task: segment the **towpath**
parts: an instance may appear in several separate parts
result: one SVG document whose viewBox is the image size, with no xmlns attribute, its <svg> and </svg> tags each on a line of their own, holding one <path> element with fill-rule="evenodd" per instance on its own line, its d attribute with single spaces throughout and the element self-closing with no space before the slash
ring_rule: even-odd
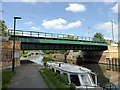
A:
<svg viewBox="0 0 120 90">
<path fill-rule="evenodd" d="M 47 88 L 47 86 L 38 70 L 39 69 L 43 67 L 39 65 L 34 63 L 27 63 L 25 64 L 21 64 L 21 66 L 16 68 L 15 67 L 16 74 L 13 78 L 11 82 L 10 88 Z"/>
</svg>

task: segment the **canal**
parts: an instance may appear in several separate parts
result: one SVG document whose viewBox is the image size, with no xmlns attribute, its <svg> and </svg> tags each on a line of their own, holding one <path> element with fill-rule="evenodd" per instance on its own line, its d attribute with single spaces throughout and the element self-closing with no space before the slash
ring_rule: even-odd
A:
<svg viewBox="0 0 120 90">
<path fill-rule="evenodd" d="M 114 87 L 115 84 L 116 88 L 118 88 L 118 90 L 120 90 L 120 67 L 119 66 L 109 65 L 102 64 L 90 63 L 85 63 L 83 64 L 79 65 L 82 66 L 83 66 L 91 70 L 91 71 L 96 73 L 97 75 L 98 73 L 98 82 L 100 86 L 110 85 L 110 82 L 113 87 Z M 29 59 L 30 60 L 40 65 L 44 65 L 43 61 L 41 60 L 44 58 L 40 55 L 35 55 L 37 56 L 32 56 L 28 57 Z"/>
</svg>

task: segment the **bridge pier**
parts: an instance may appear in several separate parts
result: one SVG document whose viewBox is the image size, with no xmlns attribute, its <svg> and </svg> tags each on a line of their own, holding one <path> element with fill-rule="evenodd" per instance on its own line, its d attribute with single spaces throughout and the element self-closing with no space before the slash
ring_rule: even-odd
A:
<svg viewBox="0 0 120 90">
<path fill-rule="evenodd" d="M 80 55 L 77 59 L 76 63 L 79 64 L 83 64 L 84 62 L 95 63 L 106 63 L 107 65 L 106 57 L 107 56 L 103 55 L 103 51 L 81 51 Z"/>
</svg>

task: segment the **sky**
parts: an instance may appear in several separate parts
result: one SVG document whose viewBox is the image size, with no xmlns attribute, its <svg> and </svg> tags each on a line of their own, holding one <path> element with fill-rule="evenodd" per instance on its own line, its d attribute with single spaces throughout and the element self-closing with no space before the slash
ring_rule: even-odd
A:
<svg viewBox="0 0 120 90">
<path fill-rule="evenodd" d="M 52 33 L 63 34 L 67 34 L 81 36 L 88 37 L 88 31 L 90 37 L 93 37 L 95 33 L 102 33 L 106 39 L 111 39 L 112 37 L 112 28 L 111 19 L 113 22 L 114 37 L 117 42 L 118 38 L 118 3 L 116 2 L 37 2 L 33 1 L 35 2 L 2 2 L 2 20 L 4 20 L 8 28 L 12 29 L 13 27 L 13 17 L 15 16 L 19 16 L 23 19 L 19 20 L 17 20 L 17 25 L 16 29 L 20 30 L 29 31 L 45 32 Z"/>
</svg>

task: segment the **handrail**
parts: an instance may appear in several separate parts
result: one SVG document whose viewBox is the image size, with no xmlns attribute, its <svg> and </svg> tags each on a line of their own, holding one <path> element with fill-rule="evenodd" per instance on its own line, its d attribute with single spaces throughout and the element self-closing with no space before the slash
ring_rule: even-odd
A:
<svg viewBox="0 0 120 90">
<path fill-rule="evenodd" d="M 107 43 L 99 40 L 100 39 L 90 37 L 76 36 L 64 34 L 59 34 L 51 33 L 41 32 L 29 31 L 15 30 L 15 36 L 24 36 L 37 37 L 51 38 L 64 39 L 71 40 L 75 40 L 80 41 L 78 40 L 86 41 L 90 41 L 91 42 L 92 41 L 98 43 Z M 8 31 L 8 35 L 13 35 L 14 30 L 9 29 Z"/>
</svg>

